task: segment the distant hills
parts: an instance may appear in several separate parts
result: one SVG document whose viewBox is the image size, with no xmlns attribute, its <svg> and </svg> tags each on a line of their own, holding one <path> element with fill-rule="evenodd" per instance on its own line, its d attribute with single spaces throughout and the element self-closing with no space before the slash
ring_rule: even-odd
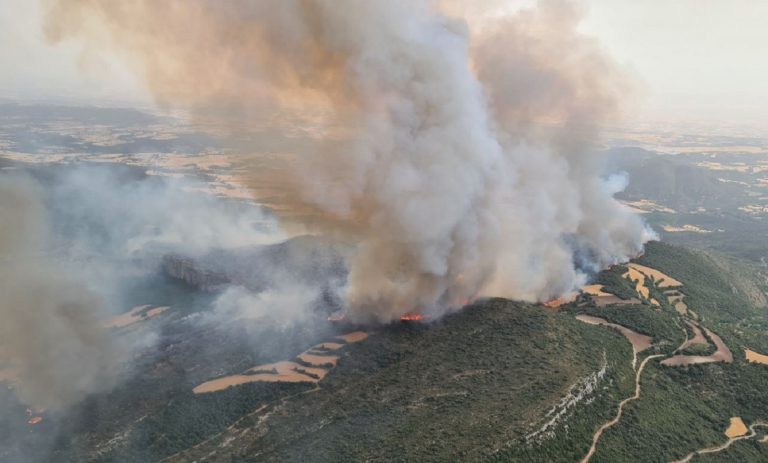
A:
<svg viewBox="0 0 768 463">
<path fill-rule="evenodd" d="M 683 155 L 660 155 L 637 148 L 632 149 L 615 149 L 610 154 L 609 165 L 611 169 L 628 172 L 629 181 L 628 188 L 617 196 L 622 199 L 632 200 L 649 199 L 683 213 L 694 211 L 702 207 L 708 210 L 717 211 L 736 208 L 745 202 L 744 190 L 735 184 L 719 181 L 712 171 L 697 166 L 691 163 L 691 156 Z"/>
</svg>

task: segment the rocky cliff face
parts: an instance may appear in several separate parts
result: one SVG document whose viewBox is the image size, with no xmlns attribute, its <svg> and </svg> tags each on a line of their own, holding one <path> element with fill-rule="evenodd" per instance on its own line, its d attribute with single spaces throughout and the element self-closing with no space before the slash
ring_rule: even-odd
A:
<svg viewBox="0 0 768 463">
<path fill-rule="evenodd" d="M 204 265 L 194 259 L 175 254 L 170 254 L 163 257 L 162 264 L 163 271 L 169 276 L 182 281 L 190 286 L 203 291 L 215 291 L 230 282 L 226 275 L 222 273 L 208 270 Z"/>
<path fill-rule="evenodd" d="M 202 291 L 216 291 L 227 285 L 239 285 L 256 292 L 281 283 L 286 283 L 325 287 L 330 285 L 343 283 L 347 273 L 345 257 L 349 252 L 349 248 L 329 243 L 319 238 L 307 236 L 292 239 L 278 244 L 232 250 L 217 250 L 198 257 L 192 257 L 179 254 L 167 254 L 162 261 L 163 271 L 169 276 L 180 280 Z"/>
</svg>

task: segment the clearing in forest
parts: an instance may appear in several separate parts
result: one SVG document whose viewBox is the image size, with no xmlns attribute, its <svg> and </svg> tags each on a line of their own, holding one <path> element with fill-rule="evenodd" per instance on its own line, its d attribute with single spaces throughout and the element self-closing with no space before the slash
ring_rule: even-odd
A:
<svg viewBox="0 0 768 463">
<path fill-rule="evenodd" d="M 748 433 L 748 428 L 740 417 L 731 417 L 729 426 L 725 432 L 726 436 L 730 438 L 742 436 Z"/>
<path fill-rule="evenodd" d="M 768 365 L 768 355 L 764 355 L 749 349 L 745 349 L 745 352 L 747 361 L 752 362 L 764 364 Z"/>
<path fill-rule="evenodd" d="M 323 353 L 327 351 L 338 351 L 346 345 L 335 342 L 325 342 L 314 346 L 298 355 L 295 361 L 283 361 L 252 367 L 241 374 L 237 374 L 215 379 L 201 384 L 193 389 L 194 394 L 210 393 L 223 390 L 231 387 L 254 382 L 286 382 L 290 383 L 307 382 L 316 383 L 323 379 L 337 364 L 340 356 Z M 349 343 L 360 342 L 368 337 L 367 333 L 358 331 L 335 337 Z"/>
</svg>

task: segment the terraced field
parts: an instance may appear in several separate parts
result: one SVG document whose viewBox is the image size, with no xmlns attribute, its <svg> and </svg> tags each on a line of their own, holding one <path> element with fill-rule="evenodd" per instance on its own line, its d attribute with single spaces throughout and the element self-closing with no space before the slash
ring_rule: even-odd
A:
<svg viewBox="0 0 768 463">
<path fill-rule="evenodd" d="M 731 355 L 737 349 L 748 349 L 751 341 L 766 345 L 759 332 L 766 324 L 764 299 L 756 297 L 760 282 L 743 278 L 749 272 L 730 260 L 697 251 L 671 247 L 660 243 L 652 243 L 634 271 L 644 270 L 644 285 L 650 297 L 640 297 L 646 304 L 627 306 L 606 306 L 574 305 L 567 309 L 573 313 L 599 314 L 607 320 L 652 337 L 654 344 L 644 362 L 653 357 L 643 374 L 641 394 L 620 409 L 618 422 L 609 422 L 607 428 L 597 429 L 596 450 L 583 461 L 601 462 L 628 461 L 631 455 L 642 455 L 646 461 L 765 461 L 768 457 L 768 446 L 760 442 L 764 434 L 763 422 L 768 415 L 768 408 L 760 398 L 763 382 L 768 379 L 768 367 Z M 627 282 L 635 288 L 639 279 L 633 272 Z M 656 308 L 649 300 L 659 294 L 660 307 Z M 685 337 L 672 340 L 675 329 Z M 685 297 L 686 311 L 677 305 Z"/>
</svg>

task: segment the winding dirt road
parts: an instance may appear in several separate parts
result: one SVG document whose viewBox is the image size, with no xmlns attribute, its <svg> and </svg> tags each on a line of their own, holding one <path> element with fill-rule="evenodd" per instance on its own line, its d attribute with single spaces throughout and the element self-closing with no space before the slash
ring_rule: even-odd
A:
<svg viewBox="0 0 768 463">
<path fill-rule="evenodd" d="M 619 331 L 630 343 L 633 349 L 633 354 L 632 367 L 634 371 L 636 368 L 637 354 L 651 347 L 653 339 L 652 337 L 638 333 L 624 326 L 609 322 L 602 318 L 582 314 L 575 317 L 578 320 L 591 325 L 601 325 L 610 327 Z"/>
<path fill-rule="evenodd" d="M 593 437 L 593 441 L 589 451 L 581 461 L 581 463 L 587 463 L 591 459 L 595 452 L 599 441 L 604 431 L 615 425 L 620 421 L 624 408 L 626 404 L 639 398 L 641 393 L 641 387 L 640 383 L 642 372 L 649 361 L 654 358 L 663 357 L 665 354 L 657 354 L 646 357 L 642 362 L 636 373 L 635 387 L 635 391 L 634 395 L 620 402 L 616 416 L 611 420 L 602 425 L 596 432 Z"/>
<path fill-rule="evenodd" d="M 688 463 L 691 459 L 697 455 L 703 454 L 716 453 L 727 449 L 735 442 L 741 440 L 750 439 L 756 436 L 755 427 L 768 427 L 768 422 L 759 421 L 749 425 L 750 433 L 742 436 L 729 438 L 726 443 L 716 447 L 706 448 L 695 451 L 680 460 L 677 460 L 671 463 Z"/>
<path fill-rule="evenodd" d="M 641 387 L 640 383 L 642 374 L 647 363 L 652 359 L 666 356 L 664 354 L 657 354 L 646 357 L 643 361 L 640 366 L 636 371 L 635 387 L 635 391 L 634 395 L 620 402 L 616 416 L 611 420 L 602 425 L 594 434 L 592 444 L 588 452 L 580 463 L 588 463 L 596 451 L 597 445 L 604 432 L 611 427 L 615 425 L 620 421 L 625 405 L 630 402 L 639 399 L 641 394 Z M 672 354 L 681 351 L 689 340 L 687 331 L 683 328 L 685 339 L 681 345 Z M 637 357 L 637 352 L 633 349 L 634 352 L 632 364 L 634 370 Z"/>
</svg>

